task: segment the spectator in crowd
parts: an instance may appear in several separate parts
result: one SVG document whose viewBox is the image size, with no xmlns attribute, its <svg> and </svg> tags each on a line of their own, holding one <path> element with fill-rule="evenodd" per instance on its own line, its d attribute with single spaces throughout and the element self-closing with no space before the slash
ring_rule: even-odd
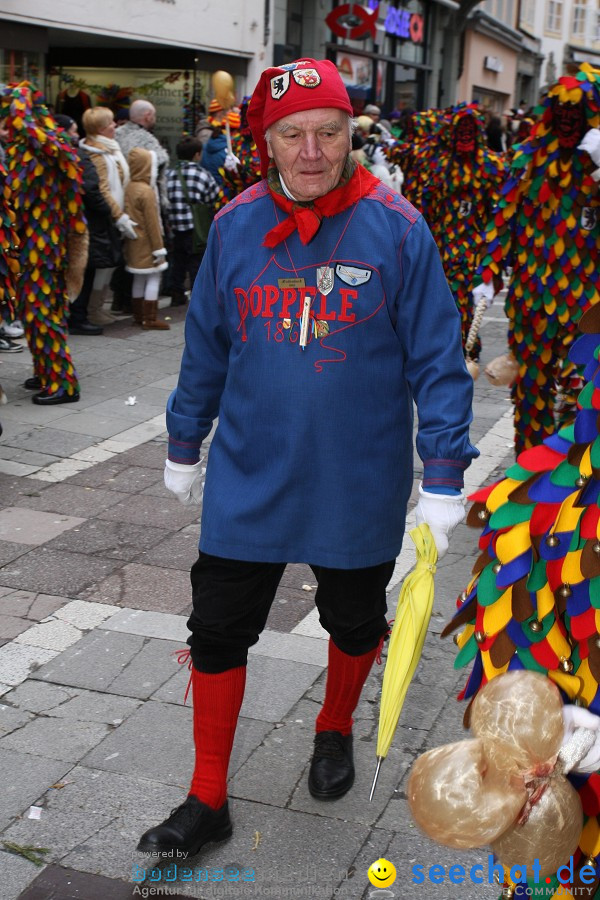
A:
<svg viewBox="0 0 600 900">
<path fill-rule="evenodd" d="M 169 330 L 169 324 L 157 318 L 161 274 L 167 267 L 167 251 L 164 245 L 164 235 L 161 227 L 159 207 L 155 191 L 158 166 L 155 152 L 134 146 L 129 155 L 130 179 L 125 191 L 125 211 L 136 224 L 136 239 L 125 238 L 125 254 L 127 271 L 133 275 L 132 302 L 134 321 L 144 329 L 155 330 Z"/>
<path fill-rule="evenodd" d="M 125 189 L 129 179 L 129 168 L 120 146 L 115 139 L 116 127 L 112 110 L 100 106 L 84 111 L 83 124 L 87 137 L 80 142 L 80 147 L 89 157 L 96 168 L 99 180 L 100 190 L 111 211 L 112 221 L 122 236 L 132 239 L 136 237 L 135 224 L 124 211 Z M 111 250 L 109 256 L 103 261 L 113 263 L 95 269 L 93 278 L 88 272 L 84 286 L 90 290 L 89 298 L 84 297 L 83 302 L 87 303 L 88 319 L 94 325 L 103 326 L 114 322 L 116 318 L 103 308 L 109 283 L 117 263 Z"/>
<path fill-rule="evenodd" d="M 170 226 L 173 236 L 172 270 L 171 277 L 171 306 L 185 305 L 187 298 L 185 291 L 185 280 L 188 275 L 191 290 L 204 254 L 204 248 L 194 249 L 194 222 L 191 204 L 203 204 L 213 208 L 220 195 L 219 187 L 210 173 L 201 167 L 199 163 L 202 153 L 202 143 L 196 138 L 186 137 L 179 142 L 176 149 L 178 161 L 176 167 L 169 170 L 167 176 Z"/>
</svg>

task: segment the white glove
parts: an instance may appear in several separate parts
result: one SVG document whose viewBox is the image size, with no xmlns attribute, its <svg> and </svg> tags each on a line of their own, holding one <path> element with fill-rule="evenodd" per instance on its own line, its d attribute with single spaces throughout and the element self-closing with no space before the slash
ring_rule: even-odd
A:
<svg viewBox="0 0 600 900">
<path fill-rule="evenodd" d="M 586 151 L 596 166 L 600 166 L 600 129 L 596 128 L 588 130 L 579 144 L 578 149 Z"/>
<path fill-rule="evenodd" d="M 187 506 L 201 503 L 203 488 L 201 476 L 206 471 L 202 467 L 202 459 L 194 464 L 183 464 L 172 462 L 168 458 L 165 462 L 164 481 L 166 488 L 174 494 L 183 505 Z"/>
<path fill-rule="evenodd" d="M 227 151 L 224 162 L 224 168 L 230 171 L 234 171 L 240 166 L 240 161 L 234 154 Z"/>
<path fill-rule="evenodd" d="M 167 256 L 167 252 L 166 248 L 162 248 L 157 250 L 152 251 L 152 255 L 155 263 L 161 263 L 166 256 Z"/>
<path fill-rule="evenodd" d="M 564 726 L 565 728 L 563 742 L 559 755 L 565 773 L 571 771 L 582 773 L 594 773 L 600 770 L 600 717 L 581 707 L 571 704 L 565 704 L 562 709 Z"/>
<path fill-rule="evenodd" d="M 388 161 L 384 149 L 380 146 L 376 146 L 372 154 L 371 161 L 372 159 L 373 164 L 382 165 L 387 167 Z"/>
<path fill-rule="evenodd" d="M 481 284 L 473 288 L 472 295 L 473 293 L 473 301 L 476 308 L 482 300 L 486 300 L 486 308 L 490 308 L 492 304 L 495 293 L 492 281 L 488 284 L 482 282 Z"/>
<path fill-rule="evenodd" d="M 138 236 L 135 230 L 135 226 L 139 223 L 134 222 L 127 213 L 123 213 L 116 221 L 116 225 L 123 236 L 131 240 L 136 239 Z"/>
<path fill-rule="evenodd" d="M 439 559 L 444 556 L 448 548 L 448 540 L 457 525 L 465 519 L 465 507 L 466 499 L 462 490 L 460 494 L 453 495 L 433 493 L 425 491 L 420 483 L 419 488 L 420 499 L 415 509 L 417 526 L 425 523 L 429 526 L 437 549 Z"/>
</svg>

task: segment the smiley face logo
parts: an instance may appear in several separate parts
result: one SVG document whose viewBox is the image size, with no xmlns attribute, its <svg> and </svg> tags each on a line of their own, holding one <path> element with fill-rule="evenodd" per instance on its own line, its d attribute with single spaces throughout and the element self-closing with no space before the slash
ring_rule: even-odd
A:
<svg viewBox="0 0 600 900">
<path fill-rule="evenodd" d="M 396 870 L 393 864 L 384 858 L 380 858 L 372 863 L 368 870 L 368 879 L 373 886 L 380 888 L 386 888 L 393 884 L 396 878 Z"/>
</svg>

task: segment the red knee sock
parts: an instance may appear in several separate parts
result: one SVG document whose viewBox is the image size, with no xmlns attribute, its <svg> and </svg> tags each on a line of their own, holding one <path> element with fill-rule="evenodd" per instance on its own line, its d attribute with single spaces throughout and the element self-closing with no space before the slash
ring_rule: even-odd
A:
<svg viewBox="0 0 600 900">
<path fill-rule="evenodd" d="M 333 730 L 345 735 L 351 734 L 353 721 L 352 715 L 358 703 L 362 689 L 377 654 L 377 647 L 359 656 L 351 656 L 341 651 L 330 638 L 328 654 L 328 667 L 324 705 L 316 720 L 316 732 Z"/>
<path fill-rule="evenodd" d="M 227 774 L 240 708 L 243 700 L 246 676 L 246 666 L 241 666 L 215 674 L 204 673 L 192 668 L 194 737 L 196 755 L 194 772 L 189 793 L 214 809 L 220 808 L 227 798 Z"/>
</svg>

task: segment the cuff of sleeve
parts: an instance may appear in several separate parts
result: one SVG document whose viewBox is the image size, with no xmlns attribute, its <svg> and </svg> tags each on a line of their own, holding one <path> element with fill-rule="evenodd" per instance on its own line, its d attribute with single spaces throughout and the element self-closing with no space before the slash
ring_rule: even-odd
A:
<svg viewBox="0 0 600 900">
<path fill-rule="evenodd" d="M 424 490 L 431 490 L 437 488 L 448 488 L 447 493 L 452 493 L 452 489 L 462 491 L 464 484 L 464 471 L 467 467 L 467 463 L 458 460 L 438 459 L 424 461 L 424 472 L 422 484 Z"/>
<path fill-rule="evenodd" d="M 172 462 L 183 464 L 194 464 L 198 462 L 200 457 L 200 450 L 201 444 L 196 444 L 179 441 L 169 436 L 168 447 L 168 459 Z"/>
<path fill-rule="evenodd" d="M 592 176 L 593 180 L 597 182 L 600 181 L 600 168 L 597 168 L 596 170 L 591 173 L 591 178 Z"/>
</svg>

